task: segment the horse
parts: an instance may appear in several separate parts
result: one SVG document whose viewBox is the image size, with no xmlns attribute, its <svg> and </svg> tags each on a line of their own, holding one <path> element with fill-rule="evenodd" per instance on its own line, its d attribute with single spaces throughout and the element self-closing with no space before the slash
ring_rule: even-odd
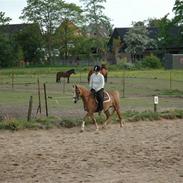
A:
<svg viewBox="0 0 183 183">
<path fill-rule="evenodd" d="M 105 82 L 107 82 L 107 80 L 108 70 L 104 64 L 101 65 L 100 73 L 104 76 Z M 94 71 L 92 68 L 91 68 L 88 73 L 88 79 L 87 77 L 88 80 L 88 84 L 90 80 L 90 77 Z"/>
<path fill-rule="evenodd" d="M 85 127 L 85 123 L 86 119 L 90 117 L 94 123 L 97 131 L 99 128 L 95 118 L 93 114 L 97 112 L 97 102 L 91 91 L 84 87 L 85 86 L 77 85 L 73 85 L 74 93 L 73 91 L 73 96 L 74 104 L 75 102 L 76 104 L 80 97 L 83 101 L 84 109 L 87 112 L 83 119 L 81 127 L 81 132 L 83 132 Z M 119 119 L 120 127 L 124 126 L 123 125 L 122 119 L 120 111 L 120 98 L 119 93 L 118 91 L 114 91 L 108 92 L 104 91 L 104 97 L 103 110 L 106 116 L 106 121 L 105 119 L 103 127 L 106 128 L 107 124 L 111 121 L 111 116 L 112 116 L 114 112 L 116 112 Z M 110 112 L 110 108 L 112 108 L 112 112 Z"/>
<path fill-rule="evenodd" d="M 69 70 L 65 72 L 57 72 L 56 77 L 56 81 L 57 83 L 60 82 L 61 77 L 66 78 L 67 78 L 67 83 L 71 82 L 69 80 L 69 79 L 71 75 L 72 74 L 76 74 L 74 69 L 70 69 L 72 70 Z"/>
</svg>

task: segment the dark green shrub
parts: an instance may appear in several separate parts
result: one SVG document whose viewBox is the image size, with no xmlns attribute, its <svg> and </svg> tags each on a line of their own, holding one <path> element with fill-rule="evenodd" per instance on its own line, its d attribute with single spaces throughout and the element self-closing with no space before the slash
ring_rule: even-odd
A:
<svg viewBox="0 0 183 183">
<path fill-rule="evenodd" d="M 141 63 L 142 67 L 147 68 L 157 69 L 162 67 L 161 62 L 159 58 L 152 54 L 148 56 L 147 56 L 143 59 Z"/>
</svg>

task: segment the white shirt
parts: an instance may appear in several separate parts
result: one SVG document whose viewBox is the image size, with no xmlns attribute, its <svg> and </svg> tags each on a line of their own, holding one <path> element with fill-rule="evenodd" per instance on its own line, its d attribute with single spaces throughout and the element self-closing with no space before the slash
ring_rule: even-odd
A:
<svg viewBox="0 0 183 183">
<path fill-rule="evenodd" d="M 97 73 L 93 73 L 90 78 L 90 82 L 89 85 L 92 90 L 92 88 L 96 90 L 94 91 L 98 91 L 103 88 L 104 88 L 105 83 L 104 80 L 104 76 L 99 72 Z"/>
</svg>

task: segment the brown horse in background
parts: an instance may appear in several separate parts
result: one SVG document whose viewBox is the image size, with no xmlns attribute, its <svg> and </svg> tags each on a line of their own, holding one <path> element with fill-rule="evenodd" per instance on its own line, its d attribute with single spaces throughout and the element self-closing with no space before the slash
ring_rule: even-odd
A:
<svg viewBox="0 0 183 183">
<path fill-rule="evenodd" d="M 104 77 L 106 83 L 107 81 L 108 71 L 107 67 L 103 64 L 101 66 L 100 72 Z M 91 68 L 88 73 L 88 79 L 87 77 L 88 80 L 88 84 L 90 80 L 90 77 L 94 71 L 92 68 Z"/>
<path fill-rule="evenodd" d="M 72 70 L 69 70 L 65 72 L 57 72 L 56 77 L 56 82 L 60 82 L 61 77 L 66 78 L 67 78 L 67 83 L 71 82 L 69 80 L 69 79 L 71 75 L 72 74 L 76 74 L 74 69 L 70 69 Z"/>
<path fill-rule="evenodd" d="M 95 124 L 96 128 L 97 131 L 99 129 L 98 126 L 98 125 L 94 116 L 94 112 L 95 114 L 97 109 L 97 104 L 96 100 L 91 92 L 86 88 L 80 85 L 75 85 L 73 86 L 74 90 L 74 94 L 73 99 L 74 99 L 74 103 L 75 103 L 79 100 L 80 96 L 82 100 L 84 105 L 84 109 L 87 113 L 84 117 L 81 128 L 81 131 L 84 131 L 85 123 L 85 121 L 89 116 Z M 111 117 L 114 112 L 116 112 L 119 119 L 120 127 L 122 127 L 123 126 L 122 119 L 120 112 L 120 100 L 119 93 L 118 91 L 114 91 L 112 92 L 104 92 L 104 97 L 103 110 L 106 116 L 106 120 L 104 122 L 104 128 L 111 119 Z M 111 114 L 109 108 L 112 108 L 113 110 Z"/>
</svg>

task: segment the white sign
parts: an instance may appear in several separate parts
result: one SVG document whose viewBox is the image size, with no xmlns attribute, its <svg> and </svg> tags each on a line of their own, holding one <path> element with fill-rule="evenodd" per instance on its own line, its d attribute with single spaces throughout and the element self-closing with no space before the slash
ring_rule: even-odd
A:
<svg viewBox="0 0 183 183">
<path fill-rule="evenodd" d="M 158 104 L 159 101 L 158 96 L 154 96 L 154 104 Z"/>
</svg>

